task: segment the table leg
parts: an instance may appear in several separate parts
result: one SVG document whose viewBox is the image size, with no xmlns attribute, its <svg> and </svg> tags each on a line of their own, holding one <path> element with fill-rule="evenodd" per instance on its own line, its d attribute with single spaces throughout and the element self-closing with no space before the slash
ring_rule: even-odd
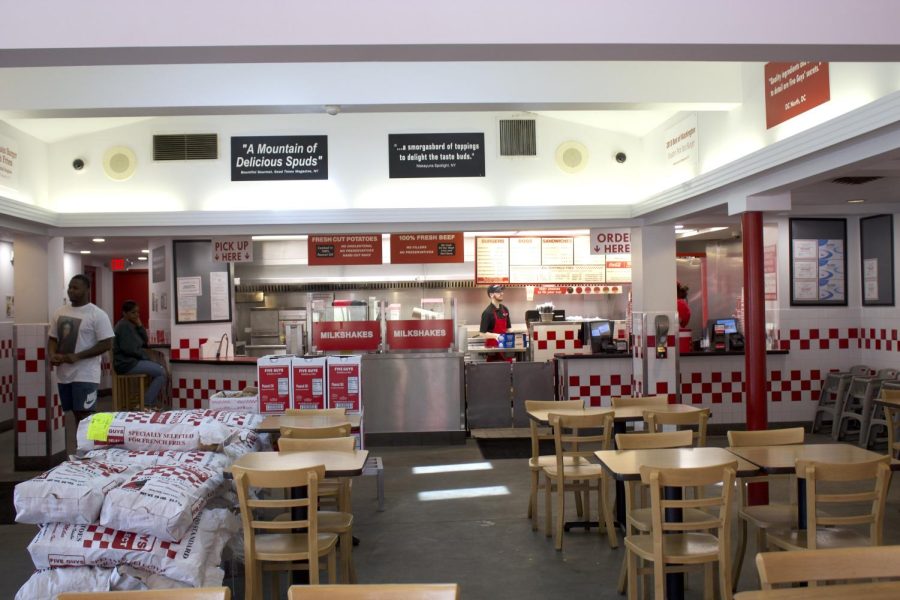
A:
<svg viewBox="0 0 900 600">
<path fill-rule="evenodd" d="M 625 482 L 617 479 L 615 481 L 615 518 L 616 524 L 623 532 L 627 532 L 625 508 Z M 613 448 L 615 449 L 615 434 L 626 432 L 626 422 L 622 421 L 614 421 L 614 425 Z"/>
<path fill-rule="evenodd" d="M 804 478 L 797 477 L 797 489 L 798 519 L 798 530 L 804 530 L 807 528 L 807 505 L 806 482 Z"/>
<path fill-rule="evenodd" d="M 684 573 L 666 573 L 666 594 L 667 600 L 684 600 Z M 668 486 L 664 488 L 665 500 L 679 500 L 683 499 L 683 490 L 679 487 L 671 487 Z M 666 508 L 665 520 L 671 522 L 681 522 L 683 519 L 683 511 L 679 508 Z"/>
</svg>

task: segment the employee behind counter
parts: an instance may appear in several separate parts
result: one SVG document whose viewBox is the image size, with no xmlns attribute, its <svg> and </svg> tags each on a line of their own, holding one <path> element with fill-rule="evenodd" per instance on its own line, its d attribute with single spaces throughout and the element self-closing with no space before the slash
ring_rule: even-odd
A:
<svg viewBox="0 0 900 600">
<path fill-rule="evenodd" d="M 480 336 L 486 339 L 485 348 L 497 348 L 500 336 L 508 331 L 512 326 L 509 310 L 506 306 L 502 304 L 504 289 L 502 285 L 493 284 L 486 289 L 491 302 L 482 313 L 480 327 Z M 490 362 L 507 361 L 511 362 L 512 358 L 506 358 L 502 352 L 496 352 L 488 355 L 486 360 Z"/>
</svg>

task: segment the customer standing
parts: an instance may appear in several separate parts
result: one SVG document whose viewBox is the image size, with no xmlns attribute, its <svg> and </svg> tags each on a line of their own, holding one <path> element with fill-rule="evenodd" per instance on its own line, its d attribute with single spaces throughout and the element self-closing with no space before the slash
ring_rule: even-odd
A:
<svg viewBox="0 0 900 600">
<path fill-rule="evenodd" d="M 118 375 L 133 374 L 147 374 L 151 380 L 144 397 L 144 407 L 154 407 L 157 403 L 159 394 L 167 382 L 166 372 L 161 365 L 150 360 L 145 350 L 148 346 L 148 335 L 141 322 L 139 305 L 135 301 L 127 300 L 122 304 L 122 316 L 115 326 L 115 339 L 113 347 L 113 368 Z"/>
<path fill-rule="evenodd" d="M 482 313 L 480 327 L 480 335 L 486 339 L 485 348 L 496 348 L 501 335 L 505 334 L 512 326 L 508 308 L 502 304 L 504 289 L 503 285 L 493 284 L 486 289 L 491 302 Z M 499 351 L 488 355 L 486 360 L 491 362 L 507 360 Z"/>
<path fill-rule="evenodd" d="M 111 349 L 114 333 L 108 315 L 101 309 L 89 301 L 91 283 L 89 278 L 79 273 L 70 280 L 67 291 L 70 304 L 58 309 L 51 320 L 48 344 L 48 352 L 51 364 L 57 367 L 58 390 L 63 412 L 72 411 L 77 423 L 96 410 L 97 394 L 101 377 L 101 355 Z"/>
</svg>

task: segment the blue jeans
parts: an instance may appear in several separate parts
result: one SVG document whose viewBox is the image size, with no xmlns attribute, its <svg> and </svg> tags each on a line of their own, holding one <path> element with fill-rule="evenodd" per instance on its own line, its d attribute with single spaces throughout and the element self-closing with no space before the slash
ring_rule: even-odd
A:
<svg viewBox="0 0 900 600">
<path fill-rule="evenodd" d="M 159 393 L 167 381 L 165 370 L 161 365 L 155 362 L 147 360 L 141 360 L 126 374 L 145 374 L 149 376 L 151 380 L 144 397 L 144 404 L 147 408 L 156 406 Z"/>
</svg>

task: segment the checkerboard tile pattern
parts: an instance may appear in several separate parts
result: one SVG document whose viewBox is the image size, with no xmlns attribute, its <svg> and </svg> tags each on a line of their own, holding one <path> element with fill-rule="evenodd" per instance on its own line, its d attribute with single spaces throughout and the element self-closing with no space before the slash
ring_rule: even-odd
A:
<svg viewBox="0 0 900 600">
<path fill-rule="evenodd" d="M 13 323 L 0 323 L 0 422 L 12 421 L 14 414 L 15 398 L 14 385 L 15 365 L 13 347 Z"/>
<path fill-rule="evenodd" d="M 15 406 L 15 423 L 17 454 L 22 457 L 42 457 L 48 455 L 48 430 L 53 426 L 52 409 L 54 401 L 48 362 L 45 348 L 47 337 L 48 324 L 24 324 L 15 326 L 14 332 L 16 393 Z"/>
<path fill-rule="evenodd" d="M 609 406 L 611 396 L 627 396 L 631 395 L 632 386 L 629 378 L 619 374 L 606 374 L 576 375 L 569 375 L 568 388 L 568 400 L 583 400 L 586 406 Z"/>
<path fill-rule="evenodd" d="M 174 409 L 208 409 L 208 400 L 211 395 L 220 390 L 231 391 L 238 391 L 250 386 L 257 386 L 256 380 L 236 378 L 220 378 L 178 377 L 173 382 L 172 388 Z"/>
<path fill-rule="evenodd" d="M 175 340 L 171 347 L 171 359 L 200 359 L 201 355 L 200 346 L 207 342 L 208 338 L 202 338 L 182 338 Z"/>
<path fill-rule="evenodd" d="M 552 359 L 554 354 L 565 352 L 571 354 L 578 354 L 589 353 L 590 348 L 584 346 L 578 338 L 581 328 L 580 324 L 561 324 L 557 325 L 537 326 L 533 328 L 533 337 L 531 341 L 535 362 L 541 362 Z"/>
</svg>

